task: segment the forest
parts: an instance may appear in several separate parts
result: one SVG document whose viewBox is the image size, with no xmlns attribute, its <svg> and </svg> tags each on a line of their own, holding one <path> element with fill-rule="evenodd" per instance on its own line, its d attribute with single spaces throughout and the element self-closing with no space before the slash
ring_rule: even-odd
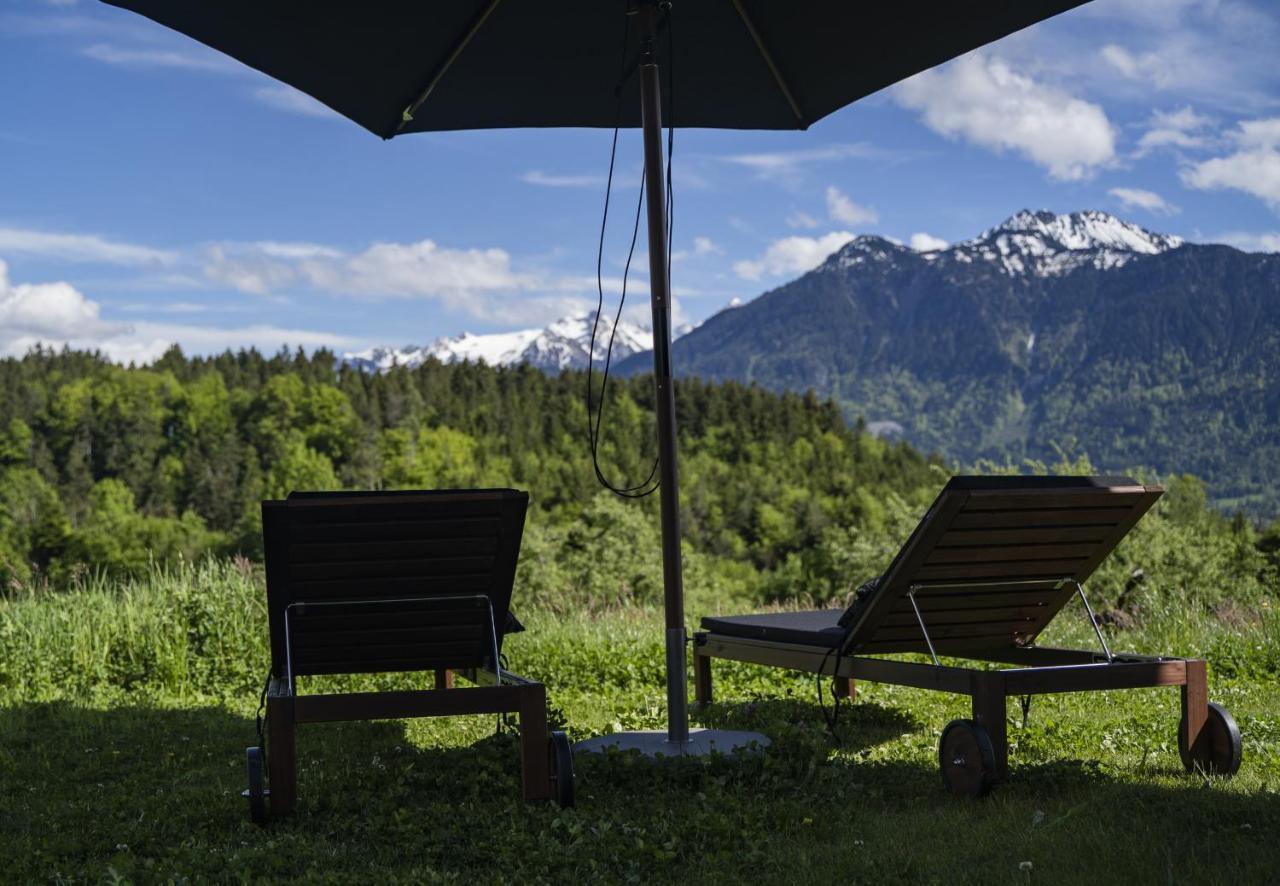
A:
<svg viewBox="0 0 1280 886">
<path fill-rule="evenodd" d="M 122 367 L 92 353 L 35 349 L 23 358 L 0 360 L 0 585 L 12 591 L 67 587 L 82 578 L 135 576 L 155 563 L 228 555 L 260 560 L 260 501 L 300 490 L 513 486 L 531 491 L 531 508 L 522 557 L 522 583 L 545 604 L 564 607 L 653 602 L 660 594 L 656 496 L 627 502 L 602 489 L 594 474 L 588 438 L 585 374 L 573 371 L 554 377 L 532 368 L 436 363 L 371 375 L 343 365 L 329 352 L 232 353 L 188 358 L 176 347 L 149 367 Z M 834 601 L 883 567 L 955 467 L 846 423 L 837 404 L 811 394 L 775 394 L 755 386 L 682 380 L 678 392 L 685 555 L 692 591 L 756 601 Z M 1261 587 L 1272 580 L 1280 554 L 1280 521 L 1264 527 L 1210 510 L 1203 484 L 1190 477 L 1173 477 L 1164 506 L 1146 521 L 1212 540 Z M 609 379 L 599 452 L 600 468 L 616 484 L 639 483 L 653 464 L 650 378 Z M 1045 470 L 1031 463 L 975 466 L 984 471 Z M 1086 459 L 1059 470 L 1091 470 Z M 1120 595 L 1124 584 L 1117 570 L 1113 591 Z"/>
</svg>

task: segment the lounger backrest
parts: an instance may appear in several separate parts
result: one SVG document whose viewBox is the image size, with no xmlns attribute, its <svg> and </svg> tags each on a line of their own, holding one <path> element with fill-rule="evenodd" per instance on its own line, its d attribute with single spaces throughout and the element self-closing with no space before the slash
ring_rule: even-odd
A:
<svg viewBox="0 0 1280 886">
<path fill-rule="evenodd" d="M 1029 645 L 1076 592 L 1074 585 L 1062 584 L 1063 578 L 1084 583 L 1162 493 L 1159 486 L 1144 486 L 1124 477 L 955 477 L 947 484 L 880 582 L 874 594 L 859 606 L 844 648 L 862 654 L 927 650 L 908 592 L 912 592 L 937 651 L 958 653 Z"/>
<path fill-rule="evenodd" d="M 527 493 L 508 489 L 293 494 L 287 500 L 263 502 L 263 523 L 273 674 L 283 677 L 289 664 L 294 675 L 485 667 L 494 656 L 491 612 L 500 643 L 510 601 L 528 497 Z M 286 654 L 286 609 L 290 643 Z"/>
</svg>

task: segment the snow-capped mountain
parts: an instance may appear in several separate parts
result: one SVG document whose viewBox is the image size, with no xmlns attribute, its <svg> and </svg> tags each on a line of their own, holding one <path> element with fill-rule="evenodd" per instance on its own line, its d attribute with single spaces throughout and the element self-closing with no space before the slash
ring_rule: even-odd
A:
<svg viewBox="0 0 1280 886">
<path fill-rule="evenodd" d="M 851 241 L 827 259 L 819 270 L 842 270 L 869 263 L 892 263 L 906 254 L 918 255 L 940 267 L 989 264 L 1008 276 L 1059 276 L 1086 264 L 1102 270 L 1117 268 L 1138 257 L 1158 254 L 1181 246 L 1184 241 L 1180 237 L 1156 233 L 1101 211 L 1085 211 L 1061 215 L 1046 211 L 1023 210 L 1003 222 L 971 239 L 940 249 L 917 251 L 881 236 L 863 235 Z"/>
<path fill-rule="evenodd" d="M 1027 274 L 1044 277 L 1061 275 L 1084 264 L 1103 270 L 1120 267 L 1139 256 L 1159 254 L 1183 245 L 1183 238 L 1153 232 L 1101 211 L 1085 211 L 1059 215 L 1046 211 L 1023 210 L 996 227 L 989 229 L 971 240 L 961 242 L 943 250 L 923 253 L 928 259 L 966 263 L 989 262 L 1011 275 Z"/>
<path fill-rule="evenodd" d="M 549 372 L 586 367 L 595 313 L 589 312 L 559 319 L 544 328 L 527 329 L 504 333 L 476 334 L 465 332 L 461 336 L 440 338 L 425 346 L 408 345 L 402 348 L 375 347 L 365 351 L 343 354 L 343 361 L 366 371 L 382 372 L 398 365 L 412 368 L 431 358 L 447 363 L 470 361 L 496 366 L 524 363 Z M 647 327 L 624 319 L 618 325 L 613 343 L 613 360 L 618 361 L 632 354 L 651 349 L 651 332 Z M 604 361 L 613 324 L 612 316 L 603 315 L 597 328 L 594 353 L 595 361 Z M 689 327 L 673 329 L 673 338 L 687 332 Z"/>
</svg>

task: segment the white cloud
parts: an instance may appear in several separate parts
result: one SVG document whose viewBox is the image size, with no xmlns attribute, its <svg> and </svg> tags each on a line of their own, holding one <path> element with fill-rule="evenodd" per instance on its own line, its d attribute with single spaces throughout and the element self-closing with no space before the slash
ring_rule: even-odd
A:
<svg viewBox="0 0 1280 886">
<path fill-rule="evenodd" d="M 825 192 L 825 196 L 828 213 L 831 219 L 849 225 L 875 224 L 879 219 L 878 214 L 874 208 L 862 206 L 852 201 L 849 197 L 834 186 L 828 186 Z"/>
<path fill-rule="evenodd" d="M 149 362 L 160 357 L 171 344 L 177 343 L 190 351 L 205 353 L 252 346 L 271 352 L 283 345 L 311 347 L 340 347 L 352 344 L 353 340 L 337 335 L 306 330 L 286 329 L 260 324 L 237 328 L 224 328 L 144 322 L 129 325 L 102 319 L 100 305 L 66 282 L 12 284 L 6 264 L 0 260 L 0 356 L 21 356 L 37 344 L 101 351 L 119 362 Z"/>
<path fill-rule="evenodd" d="M 520 180 L 527 184 L 548 187 L 573 188 L 592 188 L 603 187 L 606 182 L 604 177 L 592 174 L 552 174 L 537 170 L 530 170 L 520 175 Z M 615 181 L 615 187 L 619 182 Z"/>
<path fill-rule="evenodd" d="M 290 113 L 314 117 L 334 119 L 340 115 L 316 99 L 290 86 L 283 84 L 276 84 L 256 88 L 253 93 L 254 98 L 264 105 Z"/>
<path fill-rule="evenodd" d="M 94 235 L 55 233 L 13 228 L 0 228 L 0 252 L 73 262 L 98 263 L 130 266 L 147 265 L 169 265 L 177 261 L 177 255 L 172 252 L 110 240 Z"/>
<path fill-rule="evenodd" d="M 946 249 L 949 245 L 948 241 L 924 232 L 916 232 L 911 235 L 909 243 L 911 249 L 920 252 L 928 252 Z"/>
<path fill-rule="evenodd" d="M 694 238 L 694 255 L 721 254 L 724 251 L 709 238 L 704 236 L 699 236 Z"/>
<path fill-rule="evenodd" d="M 1153 214 L 1166 215 L 1176 214 L 1180 211 L 1178 207 L 1169 203 L 1160 195 L 1152 191 L 1138 188 L 1116 187 L 1109 189 L 1108 194 L 1120 201 L 1124 209 L 1129 210 L 1136 208 L 1145 210 Z"/>
<path fill-rule="evenodd" d="M 1259 233 L 1243 232 L 1229 232 L 1210 239 L 1211 241 L 1229 245 L 1246 252 L 1280 253 L 1280 232 L 1263 232 Z"/>
<path fill-rule="evenodd" d="M 809 214 L 797 210 L 789 214 L 785 220 L 788 226 L 794 228 L 812 229 L 820 226 L 820 221 Z"/>
<path fill-rule="evenodd" d="M 1181 79 L 1177 64 L 1177 58 L 1169 54 L 1153 51 L 1136 54 L 1116 44 L 1108 44 L 1099 51 L 1102 59 L 1116 71 L 1128 79 L 1140 81 L 1160 89 L 1166 89 L 1176 85 Z"/>
<path fill-rule="evenodd" d="M 817 238 L 798 236 L 791 236 L 774 241 L 758 259 L 735 262 L 733 269 L 741 278 L 756 281 L 766 274 L 773 276 L 802 273 L 817 267 L 830 255 L 855 237 L 849 231 L 834 231 Z"/>
<path fill-rule="evenodd" d="M 1198 162 L 1181 170 L 1180 177 L 1186 186 L 1202 190 L 1234 189 L 1249 194 L 1262 200 L 1274 210 L 1280 213 L 1280 117 L 1240 122 L 1236 131 L 1228 135 L 1237 149 L 1232 153 Z"/>
<path fill-rule="evenodd" d="M 1163 147 L 1173 147 L 1187 149 L 1205 147 L 1208 143 L 1208 137 L 1200 131 L 1212 123 L 1211 118 L 1199 114 L 1189 106 L 1171 112 L 1155 111 L 1149 121 L 1149 128 L 1140 139 L 1137 154 L 1141 156 L 1156 148 Z"/>
<path fill-rule="evenodd" d="M 192 51 L 152 48 L 128 48 L 100 42 L 85 48 L 83 54 L 98 61 L 117 66 L 136 68 L 177 68 L 225 73 L 237 70 L 240 66 L 227 56 L 203 49 Z"/>
<path fill-rule="evenodd" d="M 899 104 L 921 112 L 924 124 L 948 138 L 962 138 L 986 148 L 1015 151 L 1048 170 L 1051 177 L 1062 180 L 1081 180 L 1115 159 L 1115 133 L 1102 107 L 1075 97 L 1056 87 L 1040 83 L 1015 71 L 1002 60 L 975 51 L 940 69 L 928 70 L 903 82 L 892 91 Z"/>
<path fill-rule="evenodd" d="M 790 151 L 766 152 L 729 155 L 722 157 L 723 161 L 749 169 L 762 179 L 779 180 L 794 179 L 806 166 L 852 158 L 869 158 L 881 155 L 879 150 L 865 143 L 829 145 Z"/>
</svg>

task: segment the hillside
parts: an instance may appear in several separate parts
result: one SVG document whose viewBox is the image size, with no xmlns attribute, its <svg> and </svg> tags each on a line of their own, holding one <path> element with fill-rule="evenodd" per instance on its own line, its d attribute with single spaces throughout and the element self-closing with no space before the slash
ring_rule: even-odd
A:
<svg viewBox="0 0 1280 886">
<path fill-rule="evenodd" d="M 863 417 L 877 433 L 900 434 L 915 446 L 966 463 L 981 459 L 1053 458 L 1058 447 L 1085 453 L 1107 470 L 1147 466 L 1162 472 L 1193 473 L 1206 479 L 1212 498 L 1221 505 L 1267 515 L 1280 512 L 1280 353 L 1280 255 L 1247 254 L 1225 246 L 1189 244 L 1095 211 L 1068 215 L 1022 212 L 977 237 L 943 250 L 922 253 L 874 236 L 857 237 L 811 273 L 710 319 L 674 344 L 674 364 L 681 375 L 754 382 L 774 390 L 813 390 L 836 398 L 850 418 Z M 639 353 L 623 363 L 622 372 L 644 372 L 649 356 Z"/>
</svg>

